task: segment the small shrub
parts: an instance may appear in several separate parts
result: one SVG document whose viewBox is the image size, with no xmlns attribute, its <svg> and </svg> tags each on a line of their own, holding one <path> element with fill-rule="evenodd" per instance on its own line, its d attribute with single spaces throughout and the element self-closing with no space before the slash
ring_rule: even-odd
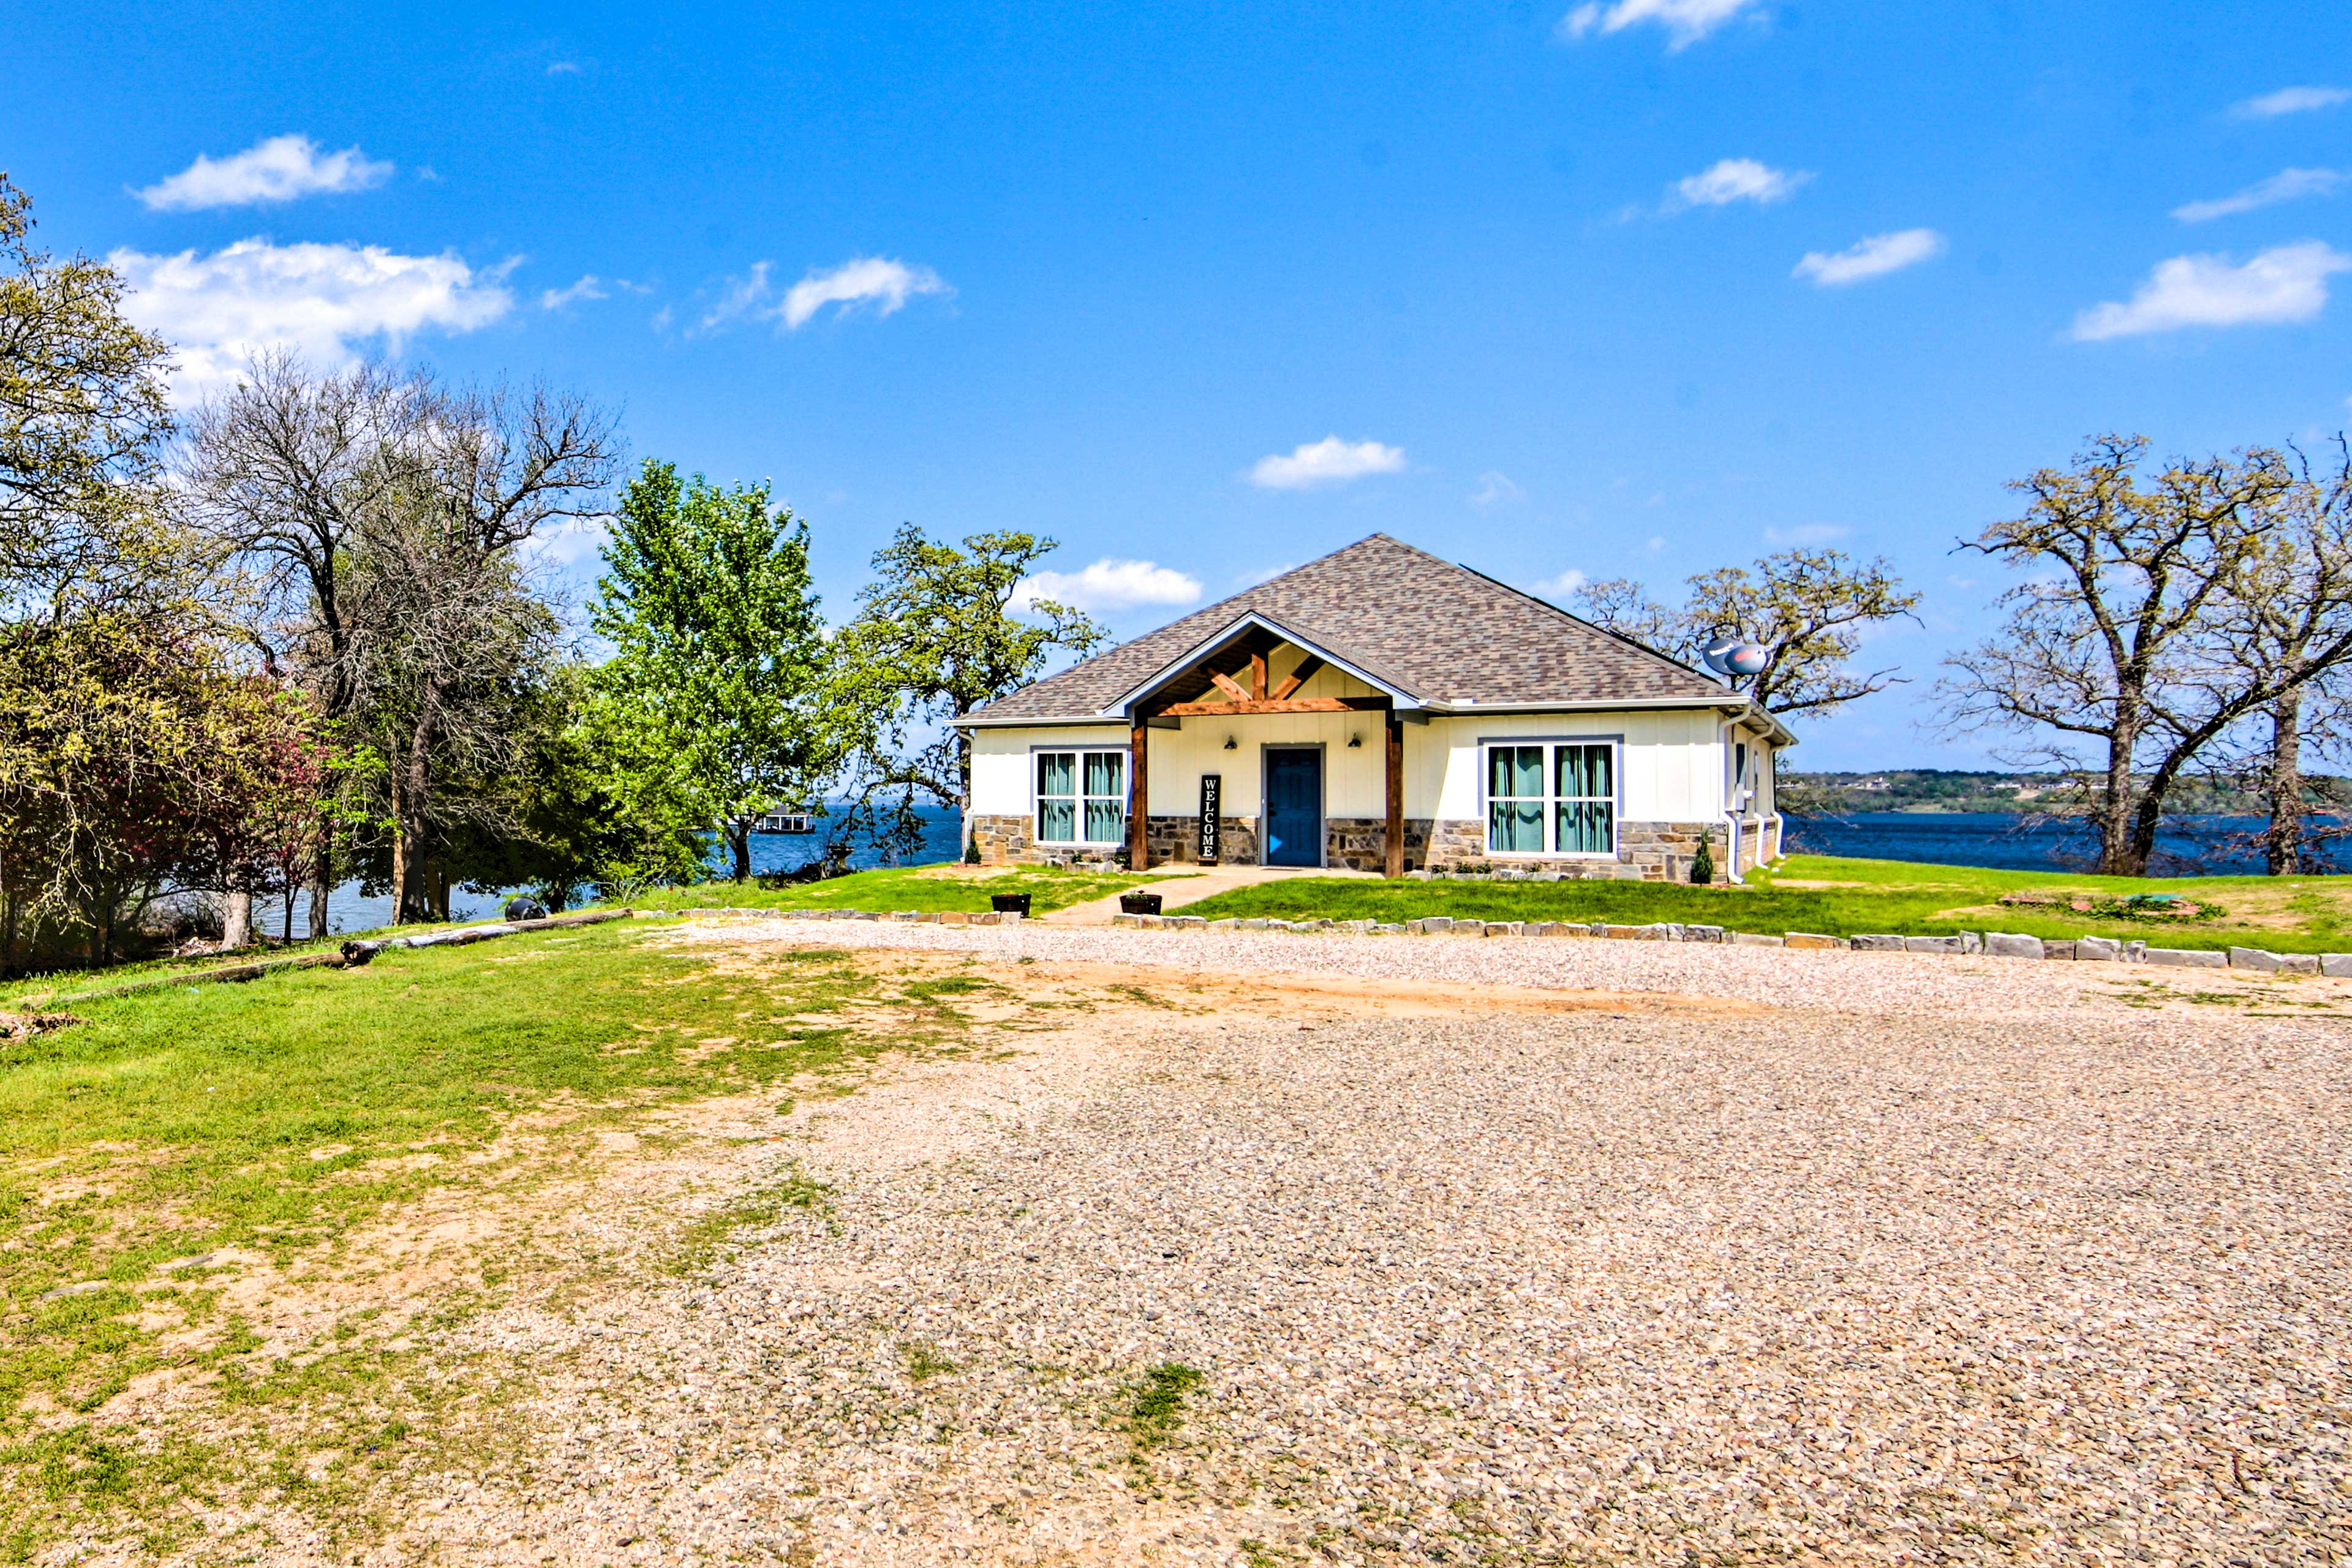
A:
<svg viewBox="0 0 2352 1568">
<path fill-rule="evenodd" d="M 963 857 L 963 864 L 976 866 L 982 864 L 982 853 L 978 843 L 976 829 L 970 831 Z"/>
<path fill-rule="evenodd" d="M 1694 885 L 1707 885 L 1712 883 L 1715 873 L 1715 865 L 1709 843 L 1703 840 L 1692 859 L 1688 872 L 1688 881 Z"/>
</svg>

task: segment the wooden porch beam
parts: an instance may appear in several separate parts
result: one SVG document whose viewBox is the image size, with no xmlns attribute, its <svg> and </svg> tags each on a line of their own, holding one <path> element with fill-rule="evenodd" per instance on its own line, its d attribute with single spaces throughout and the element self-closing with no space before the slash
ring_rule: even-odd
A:
<svg viewBox="0 0 2352 1568">
<path fill-rule="evenodd" d="M 1129 766 L 1129 869 L 1139 872 L 1149 868 L 1148 805 L 1148 739 L 1150 724 L 1145 716 L 1138 715 L 1131 727 Z"/>
<path fill-rule="evenodd" d="M 1263 701 L 1268 700 L 1267 671 L 1267 659 L 1263 650 L 1252 653 L 1250 664 L 1250 700 Z"/>
<path fill-rule="evenodd" d="M 1403 752 L 1403 723 L 1392 710 L 1385 717 L 1385 803 L 1384 875 L 1391 879 L 1403 876 L 1404 826 L 1403 803 L 1404 786 Z"/>
<path fill-rule="evenodd" d="M 1214 669 L 1209 669 L 1206 673 L 1215 687 L 1235 701 L 1246 701 L 1251 700 L 1251 693 L 1228 675 Z"/>
<path fill-rule="evenodd" d="M 1278 700 L 1289 698 L 1322 668 L 1323 662 L 1318 656 L 1308 655 L 1295 670 L 1268 694 L 1269 699 Z"/>
<path fill-rule="evenodd" d="M 1378 711 L 1388 710 L 1391 700 L 1385 696 L 1273 700 L 1221 702 L 1204 701 L 1171 704 L 1156 711 L 1171 717 L 1228 717 L 1265 714 Z"/>
</svg>

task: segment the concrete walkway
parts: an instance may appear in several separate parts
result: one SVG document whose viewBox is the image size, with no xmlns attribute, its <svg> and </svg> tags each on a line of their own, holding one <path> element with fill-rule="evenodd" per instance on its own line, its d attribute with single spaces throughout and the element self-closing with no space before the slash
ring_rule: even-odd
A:
<svg viewBox="0 0 2352 1568">
<path fill-rule="evenodd" d="M 1339 868 L 1265 867 L 1249 865 L 1233 865 L 1210 868 L 1160 868 L 1139 878 L 1132 890 L 1156 892 L 1161 896 L 1163 914 L 1223 892 L 1265 882 L 1305 877 L 1357 878 L 1381 880 L 1380 873 Z M 1118 893 L 1073 905 L 1037 917 L 1041 923 L 1061 926 L 1107 926 L 1119 910 Z"/>
</svg>

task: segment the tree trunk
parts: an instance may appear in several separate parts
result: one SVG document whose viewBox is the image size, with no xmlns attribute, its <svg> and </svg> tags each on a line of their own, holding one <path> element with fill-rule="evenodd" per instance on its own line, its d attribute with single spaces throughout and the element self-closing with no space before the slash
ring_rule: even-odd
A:
<svg viewBox="0 0 2352 1568">
<path fill-rule="evenodd" d="M 404 924 L 409 870 L 410 847 L 406 831 L 406 817 L 399 795 L 395 791 L 392 829 L 390 881 L 392 897 L 391 925 Z"/>
<path fill-rule="evenodd" d="M 738 885 L 745 882 L 751 877 L 751 865 L 749 825 L 745 819 L 730 819 L 723 830 L 731 854 L 733 868 L 733 879 Z"/>
<path fill-rule="evenodd" d="M 320 840 L 310 879 L 310 935 L 314 941 L 329 935 L 329 904 L 331 887 L 333 836 L 331 819 L 322 812 L 320 821 Z"/>
<path fill-rule="evenodd" d="M 2305 813 L 2303 776 L 2300 768 L 2301 688 L 2280 698 L 2272 707 L 2273 739 L 2264 784 L 2270 821 L 2265 846 L 2268 875 L 2294 876 L 2303 873 L 2303 845 Z"/>
<path fill-rule="evenodd" d="M 284 895 L 281 931 L 281 945 L 290 946 L 294 940 L 294 911 L 297 895 L 297 889 L 289 881 Z"/>
<path fill-rule="evenodd" d="M 430 869 L 429 877 L 435 919 L 446 923 L 451 918 L 451 879 L 446 867 L 436 858 Z"/>
<path fill-rule="evenodd" d="M 2133 850 L 2132 767 L 2137 739 L 2136 728 L 2120 728 L 2110 736 L 2110 751 L 2103 791 L 2095 819 L 2100 845 L 2099 872 L 2108 875 L 2135 876 L 2143 875 L 2145 861 L 2135 857 Z"/>
<path fill-rule="evenodd" d="M 430 725 L 421 721 L 412 736 L 404 782 L 395 795 L 396 832 L 406 851 L 394 880 L 395 897 L 404 920 L 427 910 L 425 854 L 425 814 L 429 786 Z"/>
<path fill-rule="evenodd" d="M 252 896 L 249 891 L 233 890 L 225 896 L 222 948 L 226 951 L 236 951 L 252 945 L 254 942 Z"/>
</svg>

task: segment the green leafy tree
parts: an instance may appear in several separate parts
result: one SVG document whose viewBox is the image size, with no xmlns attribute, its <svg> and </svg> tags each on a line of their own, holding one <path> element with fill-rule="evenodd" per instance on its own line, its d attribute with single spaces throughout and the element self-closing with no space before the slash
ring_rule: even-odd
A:
<svg viewBox="0 0 2352 1568">
<path fill-rule="evenodd" d="M 104 563 L 121 529 L 143 521 L 142 491 L 156 471 L 159 448 L 172 428 L 163 377 L 171 359 L 167 344 L 132 326 L 121 313 L 123 282 L 108 266 L 79 257 L 58 259 L 32 246 L 30 200 L 0 173 L 0 585 L 12 598 L 49 590 L 58 582 L 86 575 Z"/>
<path fill-rule="evenodd" d="M 639 819 L 663 821 L 662 796 L 686 804 L 723 834 L 739 882 L 751 875 L 750 834 L 758 817 L 770 810 L 820 811 L 826 786 L 857 748 L 860 726 L 829 675 L 825 637 L 810 573 L 808 528 L 786 508 L 772 509 L 766 485 L 719 489 L 698 475 L 681 482 L 674 466 L 648 459 L 619 500 L 592 621 L 615 651 L 597 675 L 604 709 L 598 721 Z"/>
<path fill-rule="evenodd" d="M 1074 608 L 1022 593 L 1033 563 L 1058 546 L 1052 539 L 1017 531 L 976 532 L 956 546 L 931 541 L 909 522 L 872 559 L 877 580 L 861 593 L 861 614 L 841 633 L 842 653 L 869 707 L 886 713 L 883 735 L 898 750 L 928 734 L 932 737 L 918 752 L 890 758 L 877 772 L 877 785 L 919 789 L 944 805 L 969 808 L 971 753 L 964 732 L 947 724 L 1037 678 L 1056 651 L 1084 656 L 1105 641 L 1107 630 Z"/>
</svg>

